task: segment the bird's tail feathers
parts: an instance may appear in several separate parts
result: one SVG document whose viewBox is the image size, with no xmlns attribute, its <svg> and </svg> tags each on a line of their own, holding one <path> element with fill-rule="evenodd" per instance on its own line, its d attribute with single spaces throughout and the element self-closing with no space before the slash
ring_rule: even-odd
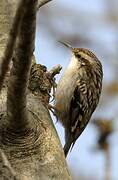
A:
<svg viewBox="0 0 118 180">
<path fill-rule="evenodd" d="M 71 146 L 71 143 L 66 143 L 64 146 L 63 150 L 64 150 L 65 157 L 67 157 L 69 151 Z"/>
<path fill-rule="evenodd" d="M 63 150 L 64 148 L 64 153 L 66 158 L 67 157 L 69 150 L 71 152 L 73 147 L 75 143 L 75 141 L 73 142 L 72 138 L 69 138 L 67 142 L 65 144 Z"/>
</svg>

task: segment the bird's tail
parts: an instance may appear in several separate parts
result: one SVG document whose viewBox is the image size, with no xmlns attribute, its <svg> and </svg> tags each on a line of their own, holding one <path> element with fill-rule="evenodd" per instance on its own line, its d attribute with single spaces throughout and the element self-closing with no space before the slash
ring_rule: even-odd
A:
<svg viewBox="0 0 118 180">
<path fill-rule="evenodd" d="M 64 146 L 63 150 L 64 150 L 65 157 L 67 157 L 69 150 L 71 146 L 71 144 L 66 143 Z"/>
<path fill-rule="evenodd" d="M 75 140 L 73 143 L 73 138 L 72 137 L 68 139 L 65 144 L 63 149 L 64 151 L 65 157 L 67 157 L 69 151 L 71 151 L 75 143 Z"/>
</svg>

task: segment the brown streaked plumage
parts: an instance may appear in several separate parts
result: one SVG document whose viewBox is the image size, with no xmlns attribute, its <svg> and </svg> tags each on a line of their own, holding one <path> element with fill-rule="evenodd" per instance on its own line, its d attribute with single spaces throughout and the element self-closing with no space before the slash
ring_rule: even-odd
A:
<svg viewBox="0 0 118 180">
<path fill-rule="evenodd" d="M 103 73 L 102 70 L 102 66 L 100 62 L 96 56 L 90 51 L 86 49 L 82 48 L 73 48 L 69 45 L 65 43 L 62 43 L 65 45 L 70 48 L 72 52 L 72 56 L 69 64 L 67 68 L 61 78 L 57 86 L 57 88 L 55 96 L 55 109 L 57 115 L 65 130 L 65 143 L 64 150 L 65 156 L 67 156 L 69 149 L 73 147 L 77 139 L 81 134 L 85 128 L 98 104 L 101 92 L 102 84 Z"/>
</svg>

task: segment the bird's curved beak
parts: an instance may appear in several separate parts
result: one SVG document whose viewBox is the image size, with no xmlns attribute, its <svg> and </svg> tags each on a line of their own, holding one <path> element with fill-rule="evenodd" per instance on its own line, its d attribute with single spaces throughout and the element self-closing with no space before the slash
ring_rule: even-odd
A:
<svg viewBox="0 0 118 180">
<path fill-rule="evenodd" d="M 57 41 L 62 44 L 68 48 L 72 50 L 73 49 L 71 45 L 68 43 L 60 41 Z"/>
</svg>

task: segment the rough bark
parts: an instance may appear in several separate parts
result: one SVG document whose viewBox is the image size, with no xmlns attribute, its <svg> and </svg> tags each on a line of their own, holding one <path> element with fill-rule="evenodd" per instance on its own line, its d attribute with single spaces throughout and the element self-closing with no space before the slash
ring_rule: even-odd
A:
<svg viewBox="0 0 118 180">
<path fill-rule="evenodd" d="M 1 148 L 0 157 L 0 179 L 5 179 L 8 175 L 9 179 L 32 180 L 67 180 L 71 179 L 67 167 L 63 151 L 58 136 L 56 132 L 49 113 L 47 106 L 49 99 L 49 93 L 51 89 L 53 78 L 53 72 L 51 76 L 47 75 L 47 71 L 45 67 L 41 65 L 37 65 L 34 61 L 30 70 L 31 63 L 31 59 L 33 54 L 35 33 L 35 26 L 36 0 L 31 0 L 25 11 L 18 34 L 17 43 L 14 53 L 13 60 L 13 64 L 11 69 L 10 74 L 8 73 L 3 87 L 1 92 L 0 99 L 0 150 Z M 13 23 L 13 18 L 15 14 L 16 8 L 19 2 L 14 0 L 0 0 L 0 60 L 3 57 L 6 45 L 8 41 L 8 35 Z M 40 7 L 43 0 L 38 2 L 38 7 Z M 29 86 L 28 83 L 28 78 L 29 80 Z"/>
</svg>

